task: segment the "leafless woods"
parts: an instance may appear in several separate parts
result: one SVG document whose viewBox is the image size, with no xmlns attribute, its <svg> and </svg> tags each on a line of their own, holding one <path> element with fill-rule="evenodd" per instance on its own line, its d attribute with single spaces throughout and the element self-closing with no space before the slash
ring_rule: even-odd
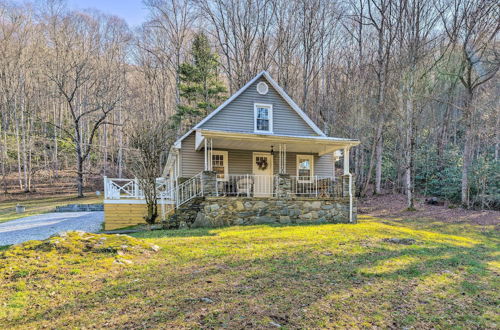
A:
<svg viewBox="0 0 500 330">
<path fill-rule="evenodd" d="M 52 0 L 36 5 L 16 5 L 0 1 L 0 168 L 4 190 L 9 189 L 6 177 L 15 172 L 19 188 L 28 191 L 40 170 L 56 177 L 60 169 L 73 168 L 81 195 L 86 174 L 122 176 L 127 173 L 126 159 L 131 148 L 126 130 L 133 122 L 166 120 L 176 113 L 181 102 L 179 68 L 183 63 L 191 61 L 191 43 L 196 32 L 206 33 L 219 60 L 218 74 L 231 94 L 261 70 L 268 70 L 321 128 L 329 135 L 360 138 L 363 143 L 352 152 L 352 162 L 359 194 L 390 192 L 406 192 L 409 207 L 413 206 L 414 193 L 432 194 L 470 206 L 499 206 L 498 171 L 499 118 L 498 87 L 500 10 L 497 0 L 348 0 L 336 1 L 314 0 L 145 0 L 150 18 L 139 27 L 130 28 L 121 19 L 92 11 L 70 11 L 60 2 Z"/>
</svg>

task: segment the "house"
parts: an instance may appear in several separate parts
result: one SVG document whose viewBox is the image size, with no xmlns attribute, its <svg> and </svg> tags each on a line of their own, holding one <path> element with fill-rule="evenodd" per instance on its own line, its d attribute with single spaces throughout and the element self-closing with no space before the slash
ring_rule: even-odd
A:
<svg viewBox="0 0 500 330">
<path fill-rule="evenodd" d="M 358 140 L 330 137 L 326 136 L 273 79 L 267 72 L 262 71 L 221 105 L 175 142 L 169 155 L 163 178 L 158 179 L 159 201 L 163 216 L 175 210 L 175 220 L 183 226 L 215 226 L 274 222 L 287 223 L 318 221 L 329 222 L 356 222 L 356 208 L 349 165 L 349 149 L 359 144 Z M 139 188 L 134 180 L 105 178 L 105 214 L 106 228 L 109 229 L 141 222 L 145 207 Z M 335 177 L 335 163 L 341 155 L 343 156 L 343 175 Z"/>
</svg>

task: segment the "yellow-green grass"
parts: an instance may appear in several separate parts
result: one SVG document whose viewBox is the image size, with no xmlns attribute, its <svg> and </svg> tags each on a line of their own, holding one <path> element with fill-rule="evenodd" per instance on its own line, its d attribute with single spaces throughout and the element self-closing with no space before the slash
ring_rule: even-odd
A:
<svg viewBox="0 0 500 330">
<path fill-rule="evenodd" d="M 0 288 L 0 328 L 146 328 L 270 328 L 278 324 L 288 329 L 305 328 L 499 328 L 499 233 L 492 227 L 440 223 L 426 220 L 388 220 L 362 216 L 357 225 L 336 224 L 281 226 L 247 226 L 213 229 L 142 232 L 133 235 L 162 247 L 158 253 L 131 257 L 133 264 L 123 265 L 112 263 L 116 255 L 96 256 L 89 254 L 38 252 L 24 258 L 0 258 Z M 417 243 L 410 245 L 388 243 L 384 238 L 413 238 Z"/>
<path fill-rule="evenodd" d="M 88 193 L 89 195 L 82 198 L 78 198 L 73 195 L 56 195 L 48 197 L 31 197 L 24 199 L 4 200 L 0 202 L 0 223 L 3 222 L 24 217 L 53 211 L 57 206 L 61 206 L 69 204 L 81 204 L 102 203 L 103 197 Z M 23 213 L 16 213 L 16 205 L 18 204 L 25 206 L 27 210 Z"/>
</svg>

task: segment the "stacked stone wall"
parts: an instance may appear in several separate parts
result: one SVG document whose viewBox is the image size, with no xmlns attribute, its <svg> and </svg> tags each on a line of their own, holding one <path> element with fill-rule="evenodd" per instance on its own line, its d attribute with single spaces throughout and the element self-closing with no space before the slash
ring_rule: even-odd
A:
<svg viewBox="0 0 500 330">
<path fill-rule="evenodd" d="M 349 200 L 345 198 L 326 199 L 314 198 L 292 198 L 288 199 L 270 198 L 224 197 L 207 197 L 196 200 L 196 207 L 192 204 L 187 208 L 178 210 L 175 216 L 176 228 L 194 227 L 218 227 L 238 225 L 271 224 L 293 224 L 316 223 L 349 223 Z M 356 222 L 357 205 L 353 204 L 353 222 Z"/>
</svg>

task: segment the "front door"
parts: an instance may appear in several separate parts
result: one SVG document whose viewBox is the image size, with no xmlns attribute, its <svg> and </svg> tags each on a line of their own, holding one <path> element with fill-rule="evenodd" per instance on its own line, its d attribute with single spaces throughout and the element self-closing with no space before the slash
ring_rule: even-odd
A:
<svg viewBox="0 0 500 330">
<path fill-rule="evenodd" d="M 273 192 L 273 157 L 270 153 L 254 152 L 253 155 L 253 163 L 254 185 L 254 197 L 268 197 L 272 196 Z"/>
</svg>

